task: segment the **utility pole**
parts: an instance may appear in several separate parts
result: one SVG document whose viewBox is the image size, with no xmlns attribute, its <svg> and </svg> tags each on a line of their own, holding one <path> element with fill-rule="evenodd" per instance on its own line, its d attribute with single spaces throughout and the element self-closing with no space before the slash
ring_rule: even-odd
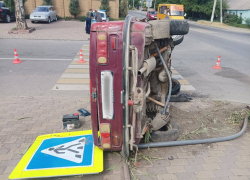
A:
<svg viewBox="0 0 250 180">
<path fill-rule="evenodd" d="M 134 0 L 133 1 L 133 11 L 134 9 Z"/>
<path fill-rule="evenodd" d="M 217 1 L 218 0 L 214 0 L 213 11 L 212 10 L 211 21 L 212 24 L 214 17 L 214 13 Z"/>
<path fill-rule="evenodd" d="M 155 8 L 156 0 L 154 0 L 154 10 L 157 10 Z"/>
<path fill-rule="evenodd" d="M 220 0 L 220 22 L 223 23 L 222 10 L 222 0 Z"/>
<path fill-rule="evenodd" d="M 142 18 L 142 12 L 143 0 L 141 0 L 141 20 Z"/>
</svg>

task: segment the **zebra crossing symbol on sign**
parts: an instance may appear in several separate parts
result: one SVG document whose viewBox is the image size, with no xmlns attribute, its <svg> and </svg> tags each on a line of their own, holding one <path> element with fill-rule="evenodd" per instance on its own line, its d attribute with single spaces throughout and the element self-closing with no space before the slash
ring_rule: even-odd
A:
<svg viewBox="0 0 250 180">
<path fill-rule="evenodd" d="M 41 151 L 42 153 L 46 154 L 60 158 L 77 163 L 81 163 L 83 159 L 84 149 L 86 141 L 86 139 L 87 138 L 83 137 L 76 140 L 66 143 L 55 146 L 50 147 Z"/>
</svg>

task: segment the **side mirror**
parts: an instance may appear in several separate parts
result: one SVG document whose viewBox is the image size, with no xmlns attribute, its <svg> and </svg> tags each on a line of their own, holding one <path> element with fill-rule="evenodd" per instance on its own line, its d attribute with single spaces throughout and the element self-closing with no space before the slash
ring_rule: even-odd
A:
<svg viewBox="0 0 250 180">
<path fill-rule="evenodd" d="M 184 17 L 186 17 L 186 13 L 185 12 Z"/>
</svg>

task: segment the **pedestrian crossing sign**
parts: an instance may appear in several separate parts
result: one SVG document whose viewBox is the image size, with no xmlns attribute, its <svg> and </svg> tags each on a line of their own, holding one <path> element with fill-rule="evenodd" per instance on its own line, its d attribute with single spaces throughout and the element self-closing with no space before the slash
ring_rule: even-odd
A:
<svg viewBox="0 0 250 180">
<path fill-rule="evenodd" d="M 95 146 L 94 146 L 92 133 L 91 129 L 87 131 L 82 131 L 62 133 L 52 134 L 39 136 L 23 157 L 10 175 L 8 179 L 16 179 L 33 178 L 44 177 L 67 176 L 85 174 L 93 174 L 98 173 L 103 171 L 103 150 Z"/>
</svg>

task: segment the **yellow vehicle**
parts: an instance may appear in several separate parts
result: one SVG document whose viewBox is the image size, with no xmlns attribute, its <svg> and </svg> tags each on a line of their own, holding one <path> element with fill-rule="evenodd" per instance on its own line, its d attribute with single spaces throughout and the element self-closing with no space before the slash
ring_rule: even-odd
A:
<svg viewBox="0 0 250 180">
<path fill-rule="evenodd" d="M 157 18 L 158 20 L 165 19 L 167 15 L 170 19 L 176 19 L 183 20 L 184 18 L 184 7 L 183 5 L 175 4 L 159 4 L 157 14 Z"/>
</svg>

